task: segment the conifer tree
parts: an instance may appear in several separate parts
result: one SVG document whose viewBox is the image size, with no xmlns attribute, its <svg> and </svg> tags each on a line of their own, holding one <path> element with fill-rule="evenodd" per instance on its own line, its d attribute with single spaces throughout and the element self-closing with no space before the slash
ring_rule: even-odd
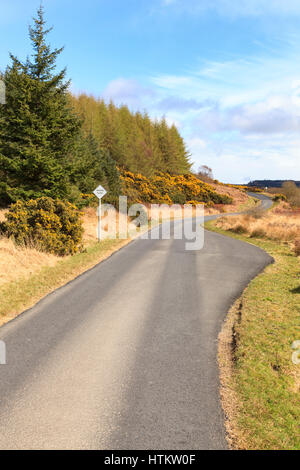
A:
<svg viewBox="0 0 300 470">
<path fill-rule="evenodd" d="M 121 191 L 121 187 L 120 176 L 116 166 L 116 162 L 112 159 L 107 151 L 100 149 L 91 131 L 88 136 L 79 135 L 71 167 L 70 179 L 73 184 L 74 197 L 76 200 L 76 190 L 80 193 L 92 193 L 96 186 L 100 184 L 104 185 L 108 190 L 108 196 L 106 196 L 106 201 L 115 203 Z"/>
<path fill-rule="evenodd" d="M 101 160 L 104 159 L 100 151 L 97 143 L 91 132 L 87 137 L 81 134 L 78 137 L 77 143 L 71 158 L 70 173 L 70 180 L 73 184 L 74 190 L 73 188 L 74 193 L 77 189 L 79 193 L 86 193 L 84 194 L 92 193 L 98 183 L 104 184 L 105 180 L 105 174 Z"/>
<path fill-rule="evenodd" d="M 68 198 L 71 192 L 71 187 L 69 179 L 70 154 L 74 150 L 81 124 L 79 119 L 72 110 L 68 96 L 68 91 L 69 82 L 65 80 L 66 70 L 56 73 L 56 60 L 63 49 L 52 49 L 46 42 L 46 38 L 51 29 L 46 29 L 42 5 L 38 11 L 33 25 L 29 29 L 29 34 L 33 49 L 32 57 L 23 62 L 11 54 L 12 64 L 5 70 L 4 79 L 6 87 L 6 105 L 1 106 L 0 115 L 0 166 L 1 170 L 0 197 L 0 204 L 4 205 L 21 198 L 25 199 L 47 195 L 53 197 Z"/>
<path fill-rule="evenodd" d="M 191 166 L 190 159 L 190 155 L 188 152 L 184 141 L 174 123 L 169 130 L 169 136 L 172 147 L 174 163 L 176 169 L 175 172 L 185 174 L 190 172 Z"/>
</svg>

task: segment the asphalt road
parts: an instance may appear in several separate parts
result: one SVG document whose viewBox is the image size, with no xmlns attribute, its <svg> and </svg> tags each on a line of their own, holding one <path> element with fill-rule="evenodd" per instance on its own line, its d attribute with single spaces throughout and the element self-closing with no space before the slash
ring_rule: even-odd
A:
<svg viewBox="0 0 300 470">
<path fill-rule="evenodd" d="M 271 258 L 261 250 L 249 244 L 206 231 L 204 248 L 199 251 L 185 251 L 185 240 L 136 240 L 96 267 L 44 299 L 33 308 L 0 329 L 0 339 L 5 341 L 7 349 L 7 365 L 0 367 L 0 449 L 8 449 L 182 449 L 226 449 L 222 410 L 220 406 L 217 355 L 217 338 L 228 308 L 252 278 L 271 262 Z"/>
<path fill-rule="evenodd" d="M 256 193 L 248 192 L 248 195 L 260 200 L 261 202 L 261 207 L 266 210 L 270 208 L 272 205 L 272 200 L 268 197 L 262 194 Z"/>
</svg>

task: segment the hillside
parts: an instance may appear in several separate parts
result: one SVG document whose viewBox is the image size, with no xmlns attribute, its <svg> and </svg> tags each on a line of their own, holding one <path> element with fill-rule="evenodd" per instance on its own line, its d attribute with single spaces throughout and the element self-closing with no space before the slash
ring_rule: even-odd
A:
<svg viewBox="0 0 300 470">
<path fill-rule="evenodd" d="M 247 186 L 252 187 L 266 188 L 264 187 L 273 188 L 281 188 L 281 187 L 284 183 L 288 181 L 293 181 L 300 189 L 300 181 L 288 180 L 256 180 L 248 183 Z"/>
<path fill-rule="evenodd" d="M 134 203 L 177 204 L 197 204 L 202 203 L 209 207 L 219 204 L 233 204 L 233 199 L 226 193 L 221 194 L 217 192 L 218 185 L 216 189 L 207 183 L 200 181 L 194 174 L 179 175 L 167 173 L 157 173 L 152 177 L 147 177 L 141 174 L 137 174 L 127 171 L 122 171 L 121 176 L 123 193 L 128 196 L 130 203 Z"/>
</svg>

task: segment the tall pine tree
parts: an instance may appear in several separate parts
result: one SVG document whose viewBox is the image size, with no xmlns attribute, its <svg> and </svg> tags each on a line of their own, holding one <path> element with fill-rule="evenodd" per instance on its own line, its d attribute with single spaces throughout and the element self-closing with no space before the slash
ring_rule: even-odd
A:
<svg viewBox="0 0 300 470">
<path fill-rule="evenodd" d="M 68 91 L 69 82 L 65 79 L 66 69 L 56 73 L 56 60 L 63 49 L 52 49 L 46 42 L 46 38 L 51 29 L 47 30 L 42 5 L 38 11 L 33 26 L 29 26 L 29 34 L 33 49 L 33 55 L 24 62 L 10 54 L 12 64 L 5 70 L 4 79 L 6 90 L 6 105 L 1 105 L 0 114 L 0 205 L 6 205 L 20 198 L 28 199 L 45 195 L 62 198 L 69 198 L 71 193 L 71 184 L 69 180 L 70 168 L 70 155 L 75 149 L 81 124 L 80 120 L 72 110 L 69 100 Z"/>
</svg>

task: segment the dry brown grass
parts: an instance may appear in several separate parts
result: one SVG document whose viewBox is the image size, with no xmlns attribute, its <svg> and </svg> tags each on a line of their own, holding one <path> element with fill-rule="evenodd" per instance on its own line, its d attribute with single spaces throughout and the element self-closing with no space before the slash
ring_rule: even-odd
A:
<svg viewBox="0 0 300 470">
<path fill-rule="evenodd" d="M 26 278 L 40 270 L 44 266 L 54 266 L 60 258 L 54 255 L 41 252 L 36 249 L 31 248 L 17 247 L 12 240 L 2 237 L 0 240 L 0 286 L 8 282 L 21 278 Z M 4 221 L 7 210 L 0 210 L 0 221 Z"/>
<path fill-rule="evenodd" d="M 42 266 L 54 266 L 60 258 L 58 256 L 43 253 L 31 248 L 17 248 L 13 241 L 3 238 L 0 241 L 0 285 L 18 279 L 16 278 L 26 277 L 40 270 Z"/>
<path fill-rule="evenodd" d="M 84 244 L 88 243 L 97 239 L 97 210 L 94 208 L 86 208 L 83 212 L 83 218 L 84 234 L 83 239 L 84 237 Z"/>
<path fill-rule="evenodd" d="M 7 211 L 8 210 L 3 210 L 5 209 L 1 210 L 0 211 L 0 222 L 3 222 L 5 219 L 5 215 Z"/>
<path fill-rule="evenodd" d="M 288 202 L 281 201 L 280 203 L 275 206 L 272 210 L 272 213 L 282 215 L 288 215 L 286 216 L 295 215 L 300 215 L 300 209 L 299 209 L 292 207 L 291 206 Z"/>
<path fill-rule="evenodd" d="M 254 213 L 247 214 L 228 218 L 224 217 L 219 219 L 216 224 L 219 228 L 237 233 L 242 233 L 255 238 L 266 238 L 271 240 L 289 242 L 295 242 L 300 236 L 300 214 L 283 210 L 287 207 L 285 203 L 281 203 L 277 208 L 257 217 Z"/>
</svg>

